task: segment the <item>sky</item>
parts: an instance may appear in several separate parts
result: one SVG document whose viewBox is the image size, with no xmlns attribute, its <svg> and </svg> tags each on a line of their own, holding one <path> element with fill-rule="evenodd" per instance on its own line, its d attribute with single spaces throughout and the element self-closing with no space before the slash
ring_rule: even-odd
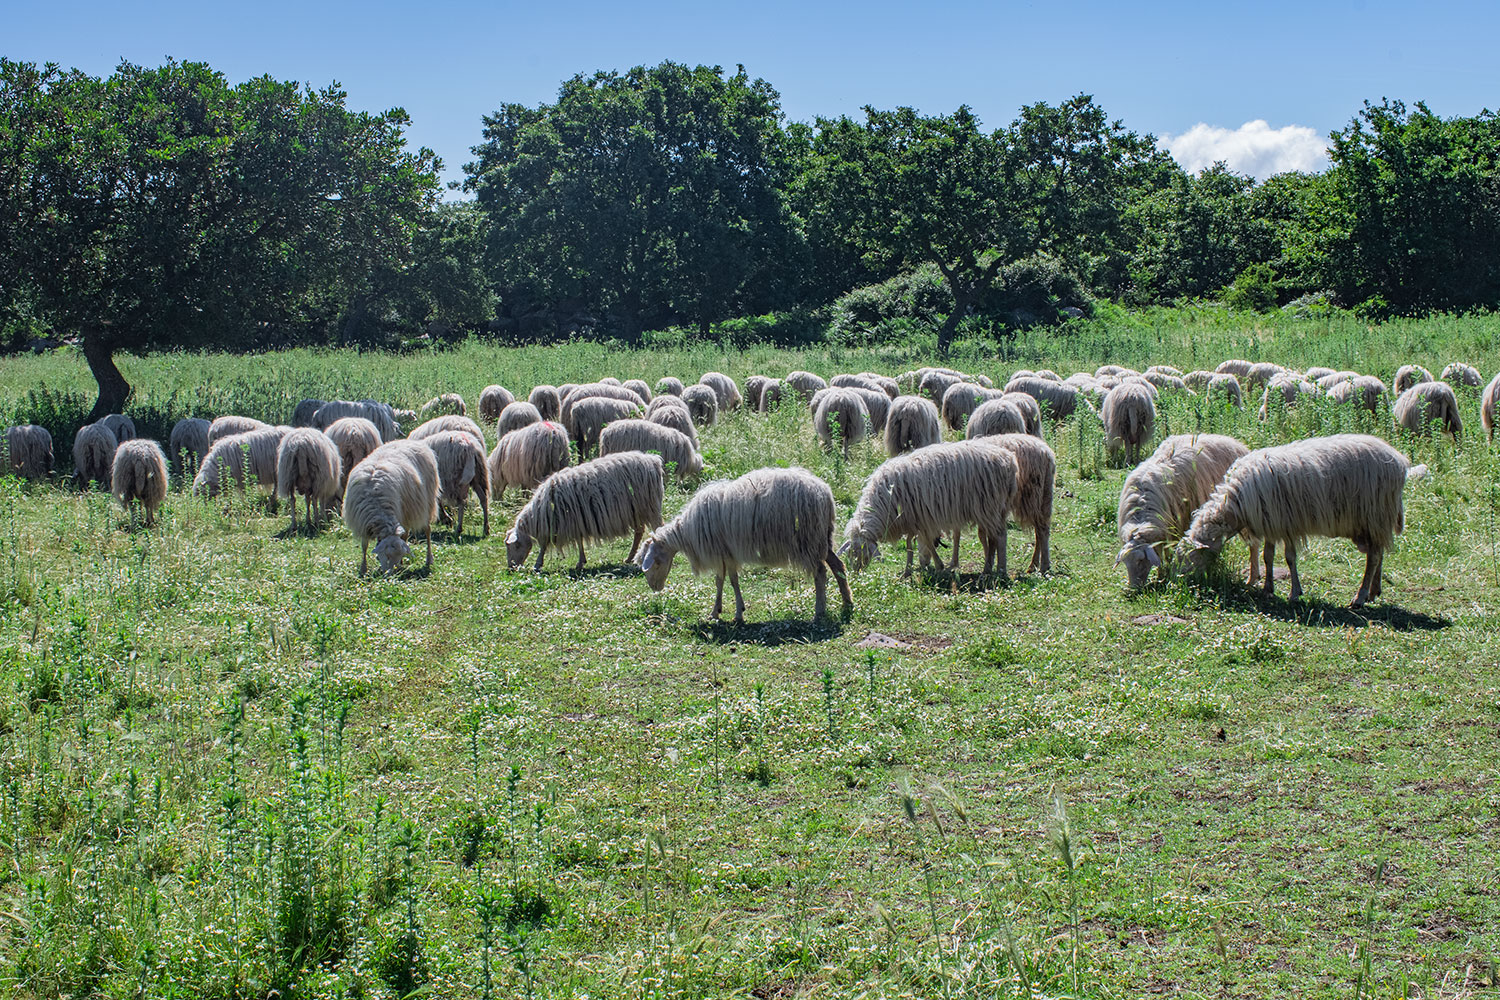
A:
<svg viewBox="0 0 1500 1000">
<path fill-rule="evenodd" d="M 579 0 L 432 4 L 283 2 L 122 4 L 115 0 L 38 3 L 5 0 L 0 55 L 107 74 L 122 60 L 153 66 L 168 58 L 207 62 L 234 82 L 264 74 L 322 87 L 336 80 L 348 93 L 349 107 L 372 111 L 401 106 L 411 115 L 410 141 L 438 151 L 448 180 L 461 180 L 486 114 L 505 102 L 532 105 L 553 100 L 562 81 L 576 74 L 672 61 L 744 68 L 777 88 L 789 121 L 858 114 L 863 106 L 911 106 L 932 115 L 968 104 L 990 128 L 1007 125 L 1024 105 L 1090 93 L 1109 115 L 1137 132 L 1154 134 L 1189 171 L 1221 160 L 1258 178 L 1280 170 L 1323 168 L 1328 133 L 1345 126 L 1366 100 L 1423 100 L 1440 116 L 1472 115 L 1500 103 L 1500 4 L 1367 0 L 1243 3 L 1004 2 L 858 3 L 770 0 L 748 4 Z"/>
</svg>

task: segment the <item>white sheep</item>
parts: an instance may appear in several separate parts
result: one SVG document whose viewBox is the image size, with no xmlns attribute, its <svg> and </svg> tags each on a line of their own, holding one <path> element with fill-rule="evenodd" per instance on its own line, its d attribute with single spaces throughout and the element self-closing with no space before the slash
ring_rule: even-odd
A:
<svg viewBox="0 0 1500 1000">
<path fill-rule="evenodd" d="M 504 436 L 490 453 L 487 461 L 491 495 L 498 499 L 510 485 L 532 491 L 554 473 L 569 466 L 570 460 L 569 439 L 566 429 L 553 420 L 529 425 Z"/>
<path fill-rule="evenodd" d="M 1145 384 L 1134 382 L 1122 382 L 1105 397 L 1102 414 L 1106 437 L 1106 446 L 1112 459 L 1117 459 L 1123 454 L 1130 463 L 1139 462 L 1142 450 L 1153 434 L 1156 414 L 1153 399 Z"/>
<path fill-rule="evenodd" d="M 560 413 L 560 422 L 573 431 L 572 412 L 576 406 L 588 399 L 610 399 L 628 402 L 644 409 L 648 404 L 632 391 L 621 386 L 599 382 L 575 386 L 567 394 L 563 395 Z"/>
<path fill-rule="evenodd" d="M 918 382 L 917 394 L 927 397 L 940 407 L 944 397 L 951 386 L 960 382 L 971 381 L 967 376 L 949 369 L 920 369 L 921 374 Z"/>
<path fill-rule="evenodd" d="M 835 509 L 832 493 L 826 483 L 804 469 L 761 468 L 731 481 L 714 482 L 701 488 L 673 521 L 651 534 L 640 559 L 649 587 L 658 593 L 663 589 L 677 553 L 683 553 L 695 575 L 710 572 L 716 577 L 716 595 L 711 617 L 718 618 L 722 612 L 724 580 L 729 578 L 736 600 L 735 624 L 743 624 L 745 605 L 739 583 L 739 571 L 746 566 L 791 567 L 815 576 L 815 618 L 826 617 L 827 573 L 832 569 L 840 590 L 845 615 L 853 611 L 853 602 L 844 568 L 832 545 Z"/>
<path fill-rule="evenodd" d="M 544 418 L 536 406 L 526 401 L 518 401 L 510 404 L 501 411 L 496 426 L 497 435 L 501 437 L 513 431 L 532 424 L 541 422 Z"/>
<path fill-rule="evenodd" d="M 1452 362 L 1443 369 L 1440 380 L 1456 387 L 1461 386 L 1465 388 L 1476 389 L 1484 384 L 1482 376 L 1478 370 L 1468 364 L 1460 362 Z"/>
<path fill-rule="evenodd" d="M 718 393 L 710 386 L 700 383 L 693 386 L 685 387 L 680 398 L 687 406 L 694 423 L 708 428 L 717 422 L 719 411 Z"/>
<path fill-rule="evenodd" d="M 1026 572 L 1050 573 L 1050 537 L 1053 513 L 1057 463 L 1054 451 L 1038 437 L 1020 432 L 979 437 L 981 443 L 1002 448 L 1010 452 L 1016 461 L 1018 470 L 1017 494 L 1009 515 L 1019 526 L 1032 528 L 1034 535 L 1033 553 Z"/>
<path fill-rule="evenodd" d="M 668 395 L 681 397 L 684 389 L 684 383 L 679 379 L 672 376 L 665 376 L 656 383 L 654 390 L 656 396 Z"/>
<path fill-rule="evenodd" d="M 985 573 L 1006 574 L 1006 527 L 1008 514 L 1015 502 L 1019 475 L 1017 463 L 1010 451 L 970 441 L 932 445 L 885 461 L 868 479 L 846 529 L 839 555 L 847 560 L 851 571 L 857 572 L 879 556 L 878 542 L 899 539 L 906 540 L 906 561 L 903 578 L 912 573 L 912 540 L 916 540 L 924 569 L 936 554 L 937 541 L 943 535 L 952 535 L 951 572 L 958 568 L 962 528 L 975 524 L 985 553 Z"/>
<path fill-rule="evenodd" d="M 212 422 L 202 418 L 188 417 L 178 420 L 174 425 L 169 436 L 169 454 L 171 465 L 179 475 L 185 476 L 195 472 L 211 446 L 208 437 Z"/>
<path fill-rule="evenodd" d="M 1036 398 L 1026 393 L 1006 393 L 1002 397 L 1019 411 L 1025 419 L 1026 433 L 1041 438 L 1042 411 L 1041 407 Z"/>
<path fill-rule="evenodd" d="M 969 440 L 1001 434 L 1015 433 L 1027 434 L 1027 417 L 1015 400 L 1019 397 L 1025 399 L 1024 394 L 1015 394 L 985 401 L 969 416 L 965 430 L 965 437 Z"/>
<path fill-rule="evenodd" d="M 1246 388 L 1252 391 L 1264 388 L 1271 379 L 1285 371 L 1284 367 L 1271 362 L 1259 362 L 1251 365 L 1249 369 L 1244 376 L 1239 376 Z"/>
<path fill-rule="evenodd" d="M 212 420 L 208 433 L 207 442 L 211 446 L 228 437 L 266 429 L 271 426 L 257 419 L 245 416 L 233 415 L 225 415 Z"/>
<path fill-rule="evenodd" d="M 1366 557 L 1366 567 L 1352 606 L 1359 607 L 1380 595 L 1383 554 L 1404 527 L 1403 491 L 1407 480 L 1425 472 L 1425 467 L 1412 467 L 1401 453 L 1382 440 L 1368 435 L 1340 434 L 1253 451 L 1234 462 L 1208 501 L 1199 509 L 1177 550 L 1180 563 L 1191 573 L 1203 571 L 1211 553 L 1218 552 L 1229 537 L 1243 532 L 1263 542 L 1265 566 L 1263 589 L 1267 595 L 1274 592 L 1274 551 L 1282 543 L 1291 577 L 1291 600 L 1303 594 L 1296 564 L 1296 548 L 1309 536 L 1349 538 Z"/>
<path fill-rule="evenodd" d="M 833 450 L 836 436 L 843 458 L 848 459 L 850 446 L 864 439 L 870 433 L 870 418 L 864 398 L 855 390 L 843 388 L 829 388 L 818 393 L 816 397 L 817 407 L 814 414 L 814 429 L 824 450 Z"/>
<path fill-rule="evenodd" d="M 707 372 L 700 378 L 699 383 L 711 387 L 716 394 L 719 411 L 725 413 L 737 410 L 744 402 L 740 391 L 733 379 L 721 372 Z"/>
<path fill-rule="evenodd" d="M 12 474 L 32 482 L 44 480 L 50 475 L 54 463 L 53 444 L 50 432 L 39 424 L 11 425 L 6 432 L 7 467 Z"/>
<path fill-rule="evenodd" d="M 1373 414 L 1379 413 L 1387 395 L 1385 384 L 1374 376 L 1356 375 L 1353 378 L 1335 382 L 1327 392 L 1327 399 L 1336 404 L 1342 404 L 1351 401 Z"/>
<path fill-rule="evenodd" d="M 1433 381 L 1432 373 L 1423 366 L 1412 364 L 1407 364 L 1398 368 L 1391 387 L 1393 393 L 1398 397 L 1405 393 L 1412 386 L 1420 383 Z"/>
<path fill-rule="evenodd" d="M 634 392 L 640 397 L 643 402 L 649 405 L 653 398 L 653 393 L 651 389 L 643 379 L 629 379 L 622 382 L 622 387 Z"/>
<path fill-rule="evenodd" d="M 103 423 L 114 435 L 117 441 L 122 443 L 138 436 L 133 420 L 128 416 L 121 414 L 115 413 L 106 415 L 97 422 Z"/>
<path fill-rule="evenodd" d="M 1314 380 L 1321 389 L 1327 392 L 1336 385 L 1359 377 L 1359 373 L 1347 370 L 1333 372 L 1322 376 Z"/>
<path fill-rule="evenodd" d="M 561 413 L 561 401 L 559 392 L 556 387 L 548 385 L 539 385 L 534 387 L 528 397 L 528 402 L 538 411 L 543 421 L 559 421 Z"/>
<path fill-rule="evenodd" d="M 328 435 L 312 427 L 295 428 L 283 437 L 277 450 L 277 495 L 279 499 L 290 500 L 292 533 L 297 531 L 298 497 L 303 498 L 306 510 L 306 521 L 309 532 L 323 522 L 340 494 L 340 488 L 344 480 L 340 449 Z M 313 513 L 315 503 L 317 507 L 316 521 Z"/>
<path fill-rule="evenodd" d="M 1393 406 L 1393 421 L 1398 428 L 1420 436 L 1430 436 L 1434 423 L 1446 435 L 1457 441 L 1461 435 L 1462 425 L 1457 398 L 1451 386 L 1444 382 L 1430 380 L 1416 383 L 1398 396 Z"/>
<path fill-rule="evenodd" d="M 1231 406 L 1236 409 L 1243 409 L 1244 404 L 1241 386 L 1236 376 L 1228 373 L 1218 373 L 1210 375 L 1204 387 L 1204 394 L 1206 399 L 1221 406 Z"/>
<path fill-rule="evenodd" d="M 780 406 L 785 396 L 785 389 L 784 384 L 780 379 L 768 378 L 761 390 L 758 402 L 758 412 L 767 413 Z"/>
<path fill-rule="evenodd" d="M 942 441 L 942 432 L 938 410 L 931 400 L 916 395 L 904 395 L 891 400 L 884 433 L 884 443 L 889 457 L 894 457 Z"/>
<path fill-rule="evenodd" d="M 647 412 L 646 419 L 681 432 L 693 442 L 695 449 L 699 447 L 696 425 L 687 406 L 680 397 L 669 395 L 658 395 Z M 656 405 L 671 400 L 675 405 Z"/>
<path fill-rule="evenodd" d="M 516 400 L 514 396 L 507 388 L 497 384 L 487 386 L 481 391 L 478 402 L 478 410 L 481 419 L 490 424 L 496 423 L 503 410 Z"/>
<path fill-rule="evenodd" d="M 1323 366 L 1315 366 L 1309 368 L 1303 373 L 1303 377 L 1310 381 L 1317 382 L 1322 378 L 1337 374 L 1336 370 Z"/>
<path fill-rule="evenodd" d="M 1195 392 L 1200 392 L 1204 391 L 1216 373 L 1202 369 L 1189 372 L 1182 376 L 1185 386 Z"/>
<path fill-rule="evenodd" d="M 892 399 L 878 388 L 871 388 L 864 386 L 854 386 L 849 389 L 858 394 L 864 402 L 870 419 L 870 433 L 878 437 L 883 435 Z"/>
<path fill-rule="evenodd" d="M 455 393 L 444 393 L 429 400 L 418 409 L 418 418 L 424 421 L 443 415 L 467 416 L 467 407 L 462 397 Z"/>
<path fill-rule="evenodd" d="M 1487 441 L 1492 444 L 1496 425 L 1496 408 L 1500 401 L 1500 374 L 1497 374 L 1486 386 L 1482 394 L 1481 411 L 1481 423 L 1487 435 Z"/>
<path fill-rule="evenodd" d="M 534 569 L 540 571 L 548 548 L 578 545 L 577 571 L 585 565 L 585 544 L 635 533 L 627 561 L 633 560 L 646 530 L 660 527 L 664 485 L 664 470 L 661 457 L 640 452 L 623 452 L 558 471 L 540 485 L 518 515 L 506 540 L 507 562 L 511 571 L 525 561 L 534 544 L 540 547 Z"/>
<path fill-rule="evenodd" d="M 260 487 L 272 497 L 273 513 L 275 508 L 274 495 L 277 483 L 277 456 L 283 433 L 279 428 L 264 428 L 223 438 L 214 443 L 205 457 L 193 482 L 192 491 L 196 496 L 217 497 L 227 488 L 226 475 L 240 492 L 246 491 L 247 479 L 253 478 Z"/>
<path fill-rule="evenodd" d="M 1296 409 L 1301 402 L 1314 400 L 1320 395 L 1320 391 L 1315 384 L 1292 372 L 1284 372 L 1272 377 L 1265 385 L 1259 412 L 1259 419 L 1264 422 L 1270 418 L 1274 405 L 1281 411 L 1290 411 Z"/>
<path fill-rule="evenodd" d="M 438 466 L 440 515 L 456 512 L 452 517 L 456 536 L 462 536 L 464 515 L 470 491 L 476 496 L 481 506 L 483 518 L 483 537 L 488 537 L 490 532 L 488 513 L 490 490 L 490 479 L 484 445 L 470 434 L 455 430 L 439 432 L 422 439 L 433 451 Z"/>
<path fill-rule="evenodd" d="M 97 482 L 105 491 L 110 489 L 113 462 L 118 443 L 112 431 L 102 421 L 86 425 L 76 433 L 73 448 L 73 459 L 75 470 L 75 480 L 80 488 L 86 488 L 89 481 Z"/>
<path fill-rule="evenodd" d="M 299 402 L 294 409 L 291 421 L 291 426 L 300 428 L 312 426 L 318 410 L 324 405 L 326 401 L 312 398 L 307 398 Z"/>
<path fill-rule="evenodd" d="M 1170 436 L 1127 476 L 1121 492 L 1117 518 L 1118 536 L 1122 545 L 1114 564 L 1125 566 L 1129 586 L 1134 589 L 1144 587 L 1154 567 L 1164 579 L 1169 551 L 1188 529 L 1194 515 L 1213 492 L 1230 466 L 1250 450 L 1236 439 L 1220 434 Z M 1259 580 L 1259 544 L 1247 535 L 1246 540 L 1250 547 L 1250 584 Z"/>
<path fill-rule="evenodd" d="M 1004 395 L 1005 391 L 986 389 L 976 383 L 966 382 L 953 383 L 945 392 L 940 402 L 940 409 L 944 423 L 951 431 L 962 432 L 971 415 L 981 403 L 997 399 Z"/>
<path fill-rule="evenodd" d="M 802 398 L 804 402 L 809 401 L 816 392 L 829 387 L 828 382 L 818 375 L 807 371 L 797 370 L 789 373 L 783 381 L 788 386 Z"/>
<path fill-rule="evenodd" d="M 571 437 L 578 447 L 580 459 L 587 460 L 597 448 L 600 437 L 606 425 L 615 421 L 643 416 L 643 407 L 636 402 L 599 396 L 592 396 L 582 400 L 572 407 Z"/>
<path fill-rule="evenodd" d="M 427 568 L 430 572 L 433 563 L 431 524 L 437 515 L 439 483 L 436 458 L 430 446 L 420 441 L 399 440 L 383 444 L 351 472 L 345 493 L 343 511 L 345 523 L 361 546 L 360 576 L 366 575 L 369 544 L 375 542 L 375 552 L 382 572 L 389 573 L 398 569 L 410 553 L 407 537 L 420 530 L 427 536 Z"/>
<path fill-rule="evenodd" d="M 111 472 L 111 488 L 115 497 L 130 514 L 132 531 L 136 525 L 135 505 L 139 503 L 145 510 L 147 528 L 154 525 L 156 512 L 167 496 L 168 476 L 166 456 L 158 443 L 152 440 L 136 438 L 121 443 L 115 452 Z"/>
<path fill-rule="evenodd" d="M 1246 379 L 1253 364 L 1246 360 L 1234 359 L 1221 362 L 1215 369 L 1215 374 L 1228 374 L 1233 375 L 1238 379 Z"/>
<path fill-rule="evenodd" d="M 743 385 L 743 394 L 745 407 L 752 412 L 762 412 L 761 400 L 764 387 L 771 379 L 764 375 L 756 374 L 747 377 Z"/>
<path fill-rule="evenodd" d="M 476 422 L 467 416 L 452 414 L 435 417 L 426 421 L 413 430 L 407 437 L 412 440 L 422 440 L 445 432 L 454 431 L 468 434 L 474 437 L 482 451 L 487 444 L 482 428 Z"/>
<path fill-rule="evenodd" d="M 362 417 L 346 417 L 336 421 L 324 432 L 337 449 L 340 459 L 340 491 L 346 486 L 349 474 L 356 466 L 376 450 L 382 443 L 378 430 L 372 422 Z"/>
<path fill-rule="evenodd" d="M 360 417 L 368 420 L 377 428 L 383 443 L 401 439 L 403 434 L 394 409 L 385 404 L 368 400 L 358 401 L 336 400 L 325 403 L 314 416 L 312 426 L 325 431 L 336 421 L 348 417 Z M 410 420 L 415 420 L 415 414 L 410 414 Z"/>
<path fill-rule="evenodd" d="M 600 435 L 600 455 L 606 455 L 634 451 L 658 454 L 662 459 L 664 464 L 673 468 L 679 480 L 698 475 L 703 469 L 703 460 L 693 441 L 681 432 L 646 419 L 627 419 L 610 423 Z"/>
<path fill-rule="evenodd" d="M 1152 374 L 1160 374 L 1171 378 L 1184 379 L 1184 373 L 1179 369 L 1172 366 L 1159 364 L 1149 366 L 1142 375 L 1148 376 Z"/>
<path fill-rule="evenodd" d="M 879 387 L 893 400 L 900 395 L 900 387 L 896 379 L 878 373 L 868 372 L 860 372 L 859 376 Z"/>
</svg>

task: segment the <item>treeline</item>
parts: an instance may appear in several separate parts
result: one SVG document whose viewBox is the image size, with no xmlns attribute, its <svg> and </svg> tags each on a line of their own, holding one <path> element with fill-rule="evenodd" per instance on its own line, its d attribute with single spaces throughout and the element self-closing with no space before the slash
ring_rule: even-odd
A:
<svg viewBox="0 0 1500 1000">
<path fill-rule="evenodd" d="M 114 351 L 211 345 L 233 348 L 322 343 L 389 346 L 416 337 L 486 333 L 525 340 L 577 335 L 637 342 L 644 330 L 680 325 L 706 334 L 717 320 L 773 312 L 810 312 L 837 337 L 866 341 L 924 325 L 944 348 L 967 321 L 994 332 L 1087 312 L 1100 297 L 1133 306 L 1212 297 L 1263 310 L 1301 297 L 1378 316 L 1494 306 L 1500 298 L 1500 128 L 1495 114 L 1443 120 L 1423 105 L 1367 104 L 1331 141 L 1331 168 L 1320 174 L 1282 174 L 1258 183 L 1221 166 L 1193 175 L 1085 96 L 1026 106 L 1008 126 L 987 131 L 966 107 L 945 116 L 867 109 L 863 117 L 787 123 L 774 88 L 744 73 L 675 64 L 571 78 L 548 105 L 504 105 L 486 119 L 463 185 L 473 199 L 443 204 L 437 156 L 407 147 L 405 112 L 350 112 L 344 92 L 258 78 L 235 86 L 203 64 L 122 65 L 108 78 L 0 59 L 0 319 L 10 348 L 38 335 L 78 339 L 101 386 L 100 413 L 122 406 L 129 389 L 112 362 Z"/>
</svg>

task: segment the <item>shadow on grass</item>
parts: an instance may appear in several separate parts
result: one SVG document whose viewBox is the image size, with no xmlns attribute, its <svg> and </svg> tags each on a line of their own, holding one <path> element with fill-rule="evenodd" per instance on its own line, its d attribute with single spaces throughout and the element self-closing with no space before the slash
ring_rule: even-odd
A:
<svg viewBox="0 0 1500 1000">
<path fill-rule="evenodd" d="M 572 579 L 587 580 L 599 578 L 612 579 L 625 579 L 643 575 L 643 571 L 635 563 L 618 563 L 587 566 L 581 570 L 570 568 L 564 572 Z"/>
<path fill-rule="evenodd" d="M 984 593 L 996 589 L 1005 589 L 1020 581 L 1005 574 L 967 573 L 960 571 L 956 574 L 946 569 L 925 568 L 914 573 L 909 581 L 917 588 L 941 593 Z"/>
<path fill-rule="evenodd" d="M 771 647 L 789 644 L 803 644 L 826 641 L 837 637 L 843 633 L 846 623 L 843 619 L 826 618 L 814 620 L 788 619 L 776 621 L 738 625 L 721 621 L 700 621 L 691 630 L 702 641 L 720 644 L 739 643 Z"/>
<path fill-rule="evenodd" d="M 1396 631 L 1438 631 L 1450 627 L 1453 623 L 1450 619 L 1409 610 L 1398 605 L 1381 602 L 1357 609 L 1305 595 L 1295 603 L 1280 595 L 1266 596 L 1259 587 L 1251 588 L 1241 585 L 1227 588 L 1200 591 L 1202 598 L 1213 600 L 1224 610 L 1260 614 L 1268 617 L 1312 627 L 1357 628 L 1379 623 Z"/>
</svg>

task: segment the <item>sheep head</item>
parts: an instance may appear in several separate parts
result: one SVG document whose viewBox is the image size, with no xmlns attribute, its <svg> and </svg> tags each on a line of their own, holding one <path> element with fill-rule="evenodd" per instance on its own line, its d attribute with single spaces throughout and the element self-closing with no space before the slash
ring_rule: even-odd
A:
<svg viewBox="0 0 1500 1000">
<path fill-rule="evenodd" d="M 641 556 L 640 563 L 648 584 L 653 591 L 659 592 L 663 589 L 671 569 L 677 551 L 656 538 L 652 537 L 648 539 Z"/>
<path fill-rule="evenodd" d="M 522 534 L 518 528 L 512 528 L 505 540 L 508 569 L 514 571 L 527 559 L 534 543 L 534 539 L 528 534 Z"/>
<path fill-rule="evenodd" d="M 1121 549 L 1115 561 L 1116 565 L 1125 565 L 1128 584 L 1132 589 L 1141 589 L 1147 584 L 1152 568 L 1159 569 L 1163 568 L 1163 562 L 1153 546 L 1144 540 L 1132 537 L 1128 543 Z"/>
<path fill-rule="evenodd" d="M 845 542 L 838 550 L 838 556 L 847 563 L 849 569 L 856 572 L 863 569 L 880 556 L 878 544 L 874 540 L 865 538 L 857 538 Z"/>
<path fill-rule="evenodd" d="M 405 528 L 398 527 L 395 532 L 379 540 L 374 547 L 375 554 L 379 563 L 381 572 L 388 574 L 397 571 L 410 553 L 411 547 L 405 540 Z"/>
</svg>

